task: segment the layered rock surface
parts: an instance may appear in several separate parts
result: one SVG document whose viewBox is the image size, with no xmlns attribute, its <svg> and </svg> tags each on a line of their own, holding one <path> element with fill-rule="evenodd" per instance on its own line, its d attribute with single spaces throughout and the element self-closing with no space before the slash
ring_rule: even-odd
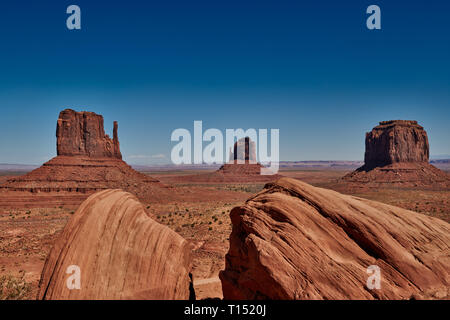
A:
<svg viewBox="0 0 450 320">
<path fill-rule="evenodd" d="M 69 192 L 90 193 L 111 188 L 120 188 L 126 190 L 131 190 L 140 183 L 156 183 L 157 180 L 136 171 L 123 161 L 118 159 L 108 158 L 93 158 L 77 156 L 58 156 L 43 164 L 40 168 L 36 169 L 25 175 L 10 179 L 4 184 L 0 188 L 6 189 L 10 191 L 27 191 L 35 193 L 44 192 Z"/>
<path fill-rule="evenodd" d="M 429 164 L 429 144 L 427 134 L 423 127 L 418 124 L 417 121 L 401 120 L 393 120 L 391 121 L 383 121 L 370 132 L 367 133 L 365 143 L 366 148 L 364 165 L 355 171 L 345 176 L 342 181 L 348 183 L 348 187 L 352 189 L 357 188 L 374 188 L 388 186 L 443 188 L 450 188 L 450 176 L 446 173 Z"/>
<path fill-rule="evenodd" d="M 345 184 L 344 190 L 373 189 L 389 187 L 417 188 L 441 190 L 450 190 L 450 175 L 428 163 L 417 163 L 411 162 L 409 163 L 396 163 L 381 167 L 377 167 L 371 170 L 367 171 L 361 168 L 343 177 L 342 180 Z"/>
<path fill-rule="evenodd" d="M 276 182 L 267 184 L 264 190 L 248 200 L 244 206 L 234 208 L 231 213 L 232 227 L 229 252 L 226 256 L 226 268 L 220 275 L 225 299 L 381 299 L 444 298 L 450 296 L 450 225 L 444 221 L 399 208 L 368 200 L 340 194 L 333 191 L 314 187 L 297 180 L 282 178 Z M 377 265 L 381 272 L 381 289 L 371 289 L 367 288 L 367 267 Z"/>
<path fill-rule="evenodd" d="M 162 299 L 167 300 L 192 298 L 190 271 L 191 267 L 190 248 L 185 240 L 170 229 L 156 222 L 147 214 L 139 201 L 131 194 L 118 190 L 106 190 L 90 196 L 79 208 L 70 220 L 48 256 L 42 273 L 38 297 L 40 299 Z M 78 266 L 81 272 L 80 289 L 68 289 L 67 282 L 70 275 L 65 272 L 73 265 Z"/>
</svg>

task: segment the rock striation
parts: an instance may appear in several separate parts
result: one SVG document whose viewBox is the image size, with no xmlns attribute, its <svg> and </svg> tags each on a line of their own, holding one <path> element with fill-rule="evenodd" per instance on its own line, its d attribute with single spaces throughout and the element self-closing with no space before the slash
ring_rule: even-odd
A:
<svg viewBox="0 0 450 320">
<path fill-rule="evenodd" d="M 370 132 L 366 133 L 365 146 L 365 161 L 364 165 L 355 171 L 343 177 L 342 182 L 347 183 L 350 189 L 375 188 L 386 186 L 418 187 L 437 188 L 450 188 L 450 176 L 446 173 L 429 164 L 429 144 L 427 134 L 423 127 L 418 124 L 417 121 L 401 120 L 394 120 L 390 121 L 383 121 Z"/>
<path fill-rule="evenodd" d="M 193 297 L 192 283 L 190 275 L 191 265 L 191 250 L 186 240 L 169 228 L 158 223 L 149 216 L 135 196 L 120 190 L 105 190 L 89 197 L 79 208 L 71 218 L 49 254 L 42 272 L 38 295 L 38 299 L 55 300 L 88 300 L 123 299 L 186 300 Z M 70 290 L 67 284 L 77 284 L 70 277 L 74 269 L 68 274 L 66 272 L 70 266 L 78 266 L 80 273 L 80 288 Z"/>
<path fill-rule="evenodd" d="M 378 299 L 445 298 L 450 296 L 450 225 L 442 220 L 373 201 L 345 195 L 330 190 L 314 187 L 294 179 L 282 178 L 276 182 L 267 184 L 262 191 L 248 200 L 244 206 L 234 208 L 231 212 L 232 228 L 229 251 L 226 256 L 226 268 L 220 274 L 225 299 Z M 381 276 L 380 289 L 371 289 L 367 267 L 378 266 Z"/>
<path fill-rule="evenodd" d="M 139 187 L 139 184 L 157 183 L 158 181 L 131 168 L 128 164 L 121 160 L 104 158 L 94 158 L 74 156 L 58 156 L 45 163 L 40 167 L 23 176 L 13 177 L 0 187 L 12 191 L 23 191 L 35 193 L 50 192 L 72 192 L 87 194 L 102 190 L 113 188 L 120 188 L 136 194 L 137 190 L 132 189 Z"/>
<path fill-rule="evenodd" d="M 104 129 L 104 121 L 102 116 L 91 112 L 77 112 L 70 109 L 66 109 L 60 113 L 57 123 L 56 138 L 57 136 L 57 155 L 66 156 L 85 156 L 95 158 L 111 158 L 122 159 L 118 137 L 118 123 L 114 121 L 113 139 L 106 135 Z"/>
</svg>

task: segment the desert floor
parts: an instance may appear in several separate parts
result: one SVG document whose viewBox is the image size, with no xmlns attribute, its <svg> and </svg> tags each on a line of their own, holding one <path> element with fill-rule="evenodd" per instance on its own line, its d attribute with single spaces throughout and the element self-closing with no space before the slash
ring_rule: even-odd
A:
<svg viewBox="0 0 450 320">
<path fill-rule="evenodd" d="M 228 249 L 228 240 L 231 232 L 230 211 L 233 207 L 243 204 L 247 198 L 261 190 L 264 185 L 259 183 L 233 184 L 204 184 L 200 186 L 227 192 L 226 199 L 215 198 L 204 199 L 201 192 L 195 192 L 195 184 L 184 183 L 177 186 L 192 188 L 192 202 L 178 201 L 155 203 L 143 203 L 147 211 L 154 215 L 157 221 L 171 228 L 193 244 L 194 248 L 194 284 L 198 299 L 211 298 L 221 298 L 221 284 L 218 277 L 218 272 L 224 268 L 224 257 Z M 0 290 L 0 299 L 34 299 L 36 295 L 41 271 L 44 265 L 47 254 L 67 222 L 76 210 L 76 206 L 50 203 L 46 208 L 41 204 L 36 208 L 0 209 Z M 445 220 L 450 223 L 450 191 L 442 191 L 395 189 L 386 188 L 378 190 L 360 192 L 353 195 L 370 199 L 401 207 Z M 334 189 L 345 192 L 337 187 L 336 180 L 349 172 L 341 170 L 288 170 L 279 172 L 283 175 L 298 179 L 316 186 Z M 171 172 L 147 172 L 164 183 L 173 184 L 177 176 L 198 173 L 194 171 L 188 172 L 171 171 Z M 13 173 L 0 173 L 0 183 L 10 177 Z M 202 201 L 194 201 L 197 196 Z"/>
</svg>

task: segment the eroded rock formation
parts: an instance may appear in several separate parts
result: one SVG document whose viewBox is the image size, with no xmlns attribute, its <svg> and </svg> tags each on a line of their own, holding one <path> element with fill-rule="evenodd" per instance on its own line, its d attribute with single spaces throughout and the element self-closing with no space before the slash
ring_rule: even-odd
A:
<svg viewBox="0 0 450 320">
<path fill-rule="evenodd" d="M 23 176 L 15 177 L 2 184 L 0 188 L 7 191 L 30 192 L 34 193 L 45 192 L 58 192 L 81 193 L 89 194 L 101 190 L 116 188 L 123 189 L 144 198 L 158 181 L 133 169 L 120 158 L 122 158 L 118 136 L 118 124 L 114 121 L 113 139 L 104 133 L 103 117 L 92 112 L 77 112 L 70 109 L 66 109 L 60 113 L 57 123 L 57 152 L 58 156 L 52 159 L 39 168 Z"/>
<path fill-rule="evenodd" d="M 140 202 L 131 194 L 118 190 L 106 190 L 90 196 L 79 208 L 69 221 L 47 258 L 41 277 L 38 299 L 84 299 L 94 300 L 101 299 L 154 299 L 158 300 L 187 299 L 192 298 L 192 286 L 190 276 L 191 265 L 190 250 L 187 241 L 167 227 L 159 224 L 148 216 Z M 78 266 L 80 271 L 80 289 L 69 289 L 67 283 L 71 274 L 65 273 L 70 266 Z M 69 282 L 75 286 L 77 282 Z"/>
<path fill-rule="evenodd" d="M 240 163 L 244 164 L 247 163 L 252 164 L 256 164 L 257 160 L 256 155 L 256 143 L 248 137 L 240 139 L 234 144 L 233 150 L 230 154 L 230 160 L 229 158 L 230 163 Z"/>
<path fill-rule="evenodd" d="M 450 225 L 444 221 L 403 209 L 368 200 L 340 194 L 334 191 L 314 187 L 294 179 L 283 178 L 276 182 L 267 184 L 263 191 L 249 199 L 244 206 L 234 208 L 231 213 L 232 227 L 229 252 L 226 256 L 226 268 L 220 275 L 225 299 L 381 299 L 444 298 L 450 296 Z M 381 289 L 370 289 L 367 284 L 368 276 L 367 267 L 377 265 L 381 272 Z"/>
<path fill-rule="evenodd" d="M 229 162 L 222 165 L 219 169 L 214 172 L 192 175 L 187 175 L 178 177 L 172 182 L 191 182 L 220 183 L 237 183 L 264 182 L 273 181 L 278 179 L 282 176 L 278 174 L 267 175 L 261 174 L 263 167 L 260 163 L 257 162 L 256 151 L 256 143 L 248 137 L 240 139 L 234 144 L 233 151 L 230 150 Z"/>
<path fill-rule="evenodd" d="M 450 176 L 446 173 L 429 164 L 429 145 L 426 130 L 415 121 L 399 120 L 394 120 L 390 121 L 383 121 L 370 132 L 366 133 L 365 147 L 366 145 L 365 158 L 365 162 L 363 166 L 355 171 L 343 177 L 342 182 L 347 183 L 350 189 L 373 188 L 384 186 L 419 187 L 436 188 L 450 188 Z"/>
<path fill-rule="evenodd" d="M 118 137 L 118 123 L 114 121 L 113 139 L 106 135 L 104 129 L 104 121 L 102 116 L 91 112 L 77 112 L 70 109 L 66 109 L 60 113 L 57 123 L 56 138 L 57 136 L 57 155 L 68 156 L 86 156 L 94 158 L 113 158 L 122 159 Z"/>
<path fill-rule="evenodd" d="M 234 144 L 233 150 L 230 154 L 230 161 L 219 168 L 213 175 L 216 181 L 231 182 L 249 182 L 253 181 L 257 182 L 264 181 L 273 181 L 281 177 L 279 174 L 269 175 L 263 175 L 261 174 L 263 166 L 257 161 L 256 152 L 256 143 L 248 137 L 240 139 Z"/>
<path fill-rule="evenodd" d="M 428 163 L 429 159 L 429 146 L 427 134 L 423 127 L 418 125 L 417 121 L 397 120 L 391 121 L 383 121 L 370 132 L 367 133 L 365 143 L 366 147 L 365 156 L 365 169 L 369 170 L 377 167 L 381 167 L 395 163 L 416 162 L 423 162 Z"/>
</svg>

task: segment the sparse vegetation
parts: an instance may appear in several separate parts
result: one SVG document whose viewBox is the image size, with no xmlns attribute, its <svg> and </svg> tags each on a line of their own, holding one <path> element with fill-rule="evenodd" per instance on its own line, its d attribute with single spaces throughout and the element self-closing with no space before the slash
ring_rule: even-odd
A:
<svg viewBox="0 0 450 320">
<path fill-rule="evenodd" d="M 162 203 L 157 202 L 144 205 L 159 223 L 166 225 L 186 239 L 194 242 L 200 246 L 204 243 L 207 245 L 193 254 L 197 265 L 208 266 L 198 271 L 201 277 L 205 271 L 205 277 L 209 277 L 209 273 L 213 273 L 223 269 L 224 256 L 231 231 L 230 211 L 237 206 L 243 205 L 250 195 L 258 192 L 263 188 L 263 184 L 217 184 L 209 186 L 211 189 L 223 191 L 236 191 L 233 195 L 223 199 L 217 197 L 209 199 L 203 194 L 199 195 L 194 201 Z M 53 240 L 60 233 L 68 219 L 75 213 L 74 208 L 66 208 L 60 209 L 52 204 L 51 207 L 40 208 L 3 209 L 0 215 L 0 251 L 2 258 L 12 257 L 11 261 L 4 258 L 4 266 L 0 266 L 0 299 L 30 299 L 38 279 L 25 281 L 22 276 L 11 275 L 12 270 L 16 270 L 28 259 L 32 263 L 34 258 L 43 265 Z M 448 191 L 398 190 L 385 190 L 381 189 L 376 192 L 361 192 L 358 196 L 402 207 L 449 221 L 450 196 Z M 308 183 L 325 187 L 329 187 L 330 181 L 344 175 L 343 171 L 293 171 L 288 173 Z M 223 252 L 218 252 L 222 244 Z M 194 187 L 199 185 L 190 184 Z"/>
<path fill-rule="evenodd" d="M 21 272 L 18 278 L 14 276 L 9 274 L 0 276 L 0 300 L 20 300 L 29 299 L 30 297 L 32 287 L 31 284 L 24 279 L 25 272 Z"/>
</svg>

